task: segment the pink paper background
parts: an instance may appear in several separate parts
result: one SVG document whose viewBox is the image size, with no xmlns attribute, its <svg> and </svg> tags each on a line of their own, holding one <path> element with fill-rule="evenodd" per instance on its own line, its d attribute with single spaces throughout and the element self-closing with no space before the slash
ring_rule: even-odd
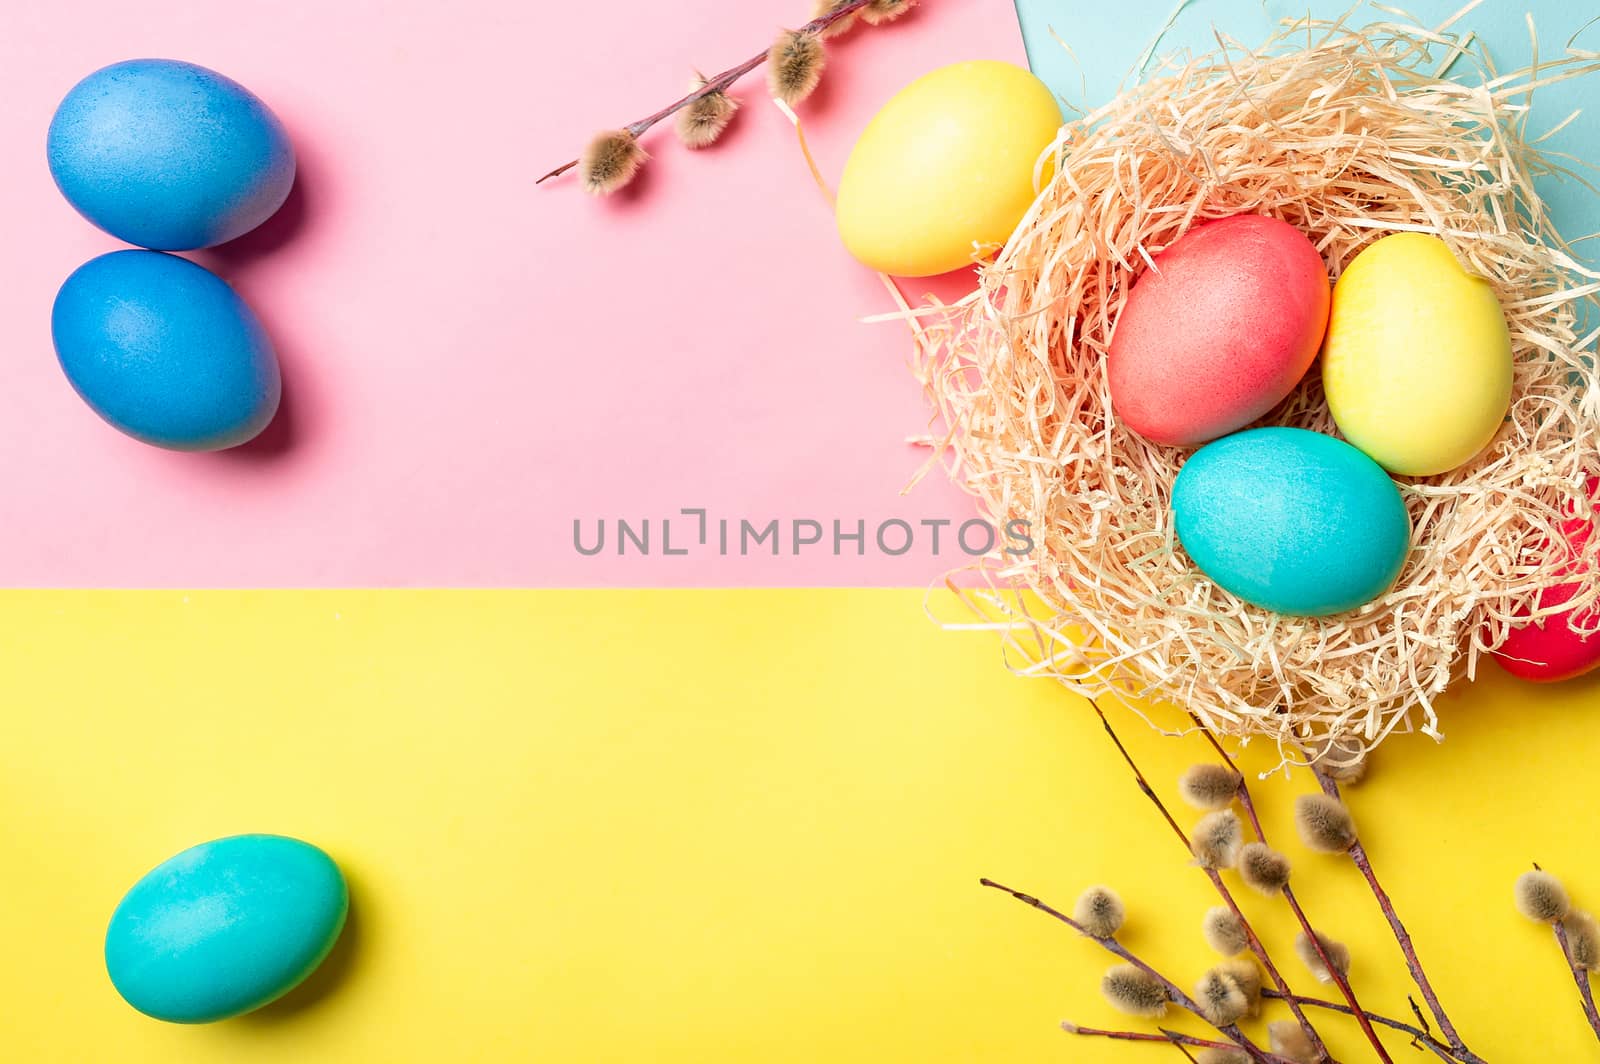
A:
<svg viewBox="0 0 1600 1064">
<path fill-rule="evenodd" d="M 844 254 L 787 125 L 753 79 L 742 88 L 747 112 L 720 147 L 692 156 L 661 126 L 648 142 L 656 157 L 638 188 L 608 203 L 592 202 L 571 181 L 536 189 L 532 179 L 572 155 L 594 129 L 635 119 L 681 93 L 694 66 L 721 70 L 810 14 L 810 0 L 581 4 L 351 0 L 220 4 L 195 0 L 11 0 L 0 37 L 0 424 L 0 585 L 920 585 L 964 558 L 918 548 L 903 557 L 834 555 L 821 548 L 778 556 L 580 557 L 572 547 L 573 518 L 658 518 L 696 505 L 733 520 L 969 518 L 971 504 L 938 476 L 899 496 L 925 454 L 904 441 L 926 429 L 926 410 L 906 368 L 901 327 L 858 322 L 889 307 L 878 281 Z M 47 322 L 56 287 L 81 261 L 119 245 L 81 220 L 53 189 L 44 160 L 44 133 L 56 102 L 79 77 L 111 61 L 150 54 L 211 65 L 254 89 L 286 120 L 301 158 L 301 180 L 286 210 L 255 235 L 198 259 L 227 276 L 265 319 L 285 365 L 286 408 L 267 436 L 241 451 L 195 456 L 149 450 L 102 425 L 73 394 L 54 361 Z M 837 42 L 823 90 L 802 109 L 819 162 L 832 179 L 874 109 L 913 76 L 960 58 L 1024 59 L 1011 0 L 928 0 L 904 22 Z"/>
</svg>

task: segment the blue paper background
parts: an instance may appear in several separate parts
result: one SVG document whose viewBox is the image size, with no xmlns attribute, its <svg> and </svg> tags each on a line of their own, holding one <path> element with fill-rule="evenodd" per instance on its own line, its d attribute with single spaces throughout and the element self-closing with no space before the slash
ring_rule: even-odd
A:
<svg viewBox="0 0 1600 1064">
<path fill-rule="evenodd" d="M 1115 94 L 1173 12 L 1177 0 L 1016 0 L 1032 66 L 1051 87 L 1075 107 L 1096 107 Z M 1563 53 L 1570 38 L 1597 14 L 1593 0 L 1489 0 L 1451 28 L 1474 31 L 1501 73 L 1525 67 L 1532 54 L 1527 16 L 1533 15 L 1542 60 Z M 1282 0 L 1190 0 L 1161 39 L 1156 56 L 1183 49 L 1204 52 L 1217 48 L 1216 30 L 1252 47 L 1264 41 L 1283 19 L 1301 17 L 1335 18 L 1353 8 L 1349 0 L 1290 3 Z M 1600 231 L 1600 197 L 1577 182 L 1553 177 L 1540 180 L 1539 188 L 1560 231 L 1591 264 L 1600 258 L 1600 242 L 1582 240 Z M 1551 129 L 1575 110 L 1600 98 L 1600 73 L 1536 90 L 1530 128 L 1536 135 Z M 1600 160 L 1600 114 L 1586 112 L 1545 144 L 1551 150 L 1569 153 L 1590 164 Z M 1395 4 L 1428 25 L 1437 25 L 1462 9 L 1466 0 L 1396 0 Z M 1365 3 L 1354 9 L 1353 22 L 1394 21 L 1395 17 Z M 1600 50 L 1600 23 L 1581 33 L 1576 47 Z M 1464 58 L 1453 71 L 1459 75 L 1472 69 Z M 1599 185 L 1596 174 L 1584 173 L 1585 179 Z M 1071 46 L 1070 55 L 1055 38 Z"/>
</svg>

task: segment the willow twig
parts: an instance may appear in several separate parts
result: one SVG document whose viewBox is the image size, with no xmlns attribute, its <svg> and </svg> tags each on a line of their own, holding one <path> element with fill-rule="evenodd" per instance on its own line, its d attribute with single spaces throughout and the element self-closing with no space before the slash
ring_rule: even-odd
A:
<svg viewBox="0 0 1600 1064">
<path fill-rule="evenodd" d="M 1568 934 L 1563 922 L 1558 920 L 1551 925 L 1563 955 L 1569 966 L 1581 999 L 1585 1016 L 1598 1039 L 1600 1037 L 1600 1012 L 1597 1012 L 1595 1000 L 1588 975 L 1573 959 Z"/>
<path fill-rule="evenodd" d="M 728 89 L 739 80 L 765 63 L 769 53 L 767 49 L 708 79 L 696 89 L 668 106 L 622 128 L 636 139 L 660 122 L 703 98 Z M 873 0 L 852 0 L 848 3 L 808 22 L 799 32 L 806 34 L 820 34 L 835 23 L 847 18 L 870 4 Z M 566 173 L 578 165 L 579 159 L 574 159 L 554 169 L 537 180 L 537 185 Z"/>
<path fill-rule="evenodd" d="M 1034 896 L 1014 889 L 987 878 L 981 878 L 980 885 L 1000 891 L 1056 919 L 1147 974 L 1161 983 L 1174 1003 L 1204 1020 L 1198 1004 L 1180 987 L 1129 950 L 1114 938 L 1091 935 L 1078 921 Z M 1217 1030 L 1259 1061 L 1275 1061 L 1279 1059 L 1267 1053 L 1245 1036 L 1236 1024 L 1214 1025 Z"/>
<path fill-rule="evenodd" d="M 1460 1060 L 1454 1048 L 1438 1041 L 1428 1030 L 1378 1013 L 1362 1010 L 1358 1011 L 1345 1004 L 1328 1000 L 1297 995 L 1298 1002 L 1305 1006 L 1334 1012 L 1360 1019 L 1363 1014 L 1369 1022 L 1409 1035 L 1414 1043 L 1428 1050 L 1445 1061 L 1455 1062 Z M 1261 994 L 1265 999 L 1285 1000 L 1282 994 L 1274 990 L 1264 989 Z"/>
<path fill-rule="evenodd" d="M 1251 952 L 1261 964 L 1269 979 L 1283 994 L 1295 1019 L 1323 1061 L 1331 1058 L 1325 1044 L 1295 1000 L 1293 993 L 1216 869 L 1203 868 L 1213 887 L 1240 924 Z M 1156 793 L 1110 723 L 1102 708 L 1092 700 L 1091 705 L 1098 716 L 1105 731 L 1131 771 L 1140 790 L 1154 804 L 1185 848 L 1191 850 L 1190 841 L 1165 804 Z"/>
<path fill-rule="evenodd" d="M 1064 1020 L 1061 1027 L 1068 1033 L 1088 1037 L 1097 1037 L 1125 1041 L 1167 1043 L 1181 1048 L 1187 1046 L 1198 1048 L 1232 1049 L 1237 1048 L 1231 1043 L 1193 1036 L 1162 1028 L 1156 1033 L 1110 1030 L 1080 1026 Z M 1288 1059 L 1272 1053 L 1263 1053 L 1262 1057 L 1273 1064 Z"/>
<path fill-rule="evenodd" d="M 1285 882 L 1281 892 L 1311 946 L 1348 1005 L 1350 1011 L 1379 1058 L 1385 1064 L 1393 1064 L 1392 1059 L 1373 1028 L 1366 1011 L 1361 1007 L 1345 972 L 1328 957 L 1321 936 L 1316 933 L 1295 894 L 1291 883 Z M 1267 841 L 1251 794 L 1237 765 L 1216 737 L 1196 715 L 1191 714 L 1191 719 L 1206 738 L 1216 753 L 1238 778 L 1238 797 L 1257 838 L 1265 845 Z"/>
<path fill-rule="evenodd" d="M 1443 1034 L 1458 1057 L 1467 1064 L 1485 1064 L 1484 1060 L 1468 1049 L 1445 1011 L 1424 970 L 1409 933 L 1397 912 L 1391 899 L 1378 880 L 1362 843 L 1358 838 L 1349 849 L 1350 856 L 1366 880 L 1404 956 L 1410 975 Z M 1337 781 L 1312 765 L 1312 770 L 1324 793 L 1337 800 L 1343 801 Z"/>
</svg>

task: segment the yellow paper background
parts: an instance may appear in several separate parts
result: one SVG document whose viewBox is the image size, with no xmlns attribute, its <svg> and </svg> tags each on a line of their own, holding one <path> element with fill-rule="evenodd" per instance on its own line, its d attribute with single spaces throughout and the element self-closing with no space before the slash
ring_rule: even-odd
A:
<svg viewBox="0 0 1600 1064">
<path fill-rule="evenodd" d="M 986 874 L 1067 905 L 1086 883 L 1109 882 L 1130 902 L 1129 945 L 1189 984 L 1209 960 L 1194 928 L 1213 897 L 1130 782 L 1085 706 L 1046 683 L 1009 676 L 992 635 L 942 633 L 923 616 L 921 592 L 856 591 L 12 593 L 0 601 L 0 1059 L 34 1062 L 855 1061 L 1086 1061 L 1178 1059 L 1170 1049 L 1075 1040 L 1055 1029 L 1059 1019 L 1124 1026 L 1095 990 L 1105 955 L 1044 917 L 976 884 Z M 1447 744 L 1407 736 L 1386 747 L 1375 779 L 1351 797 L 1368 844 L 1464 1034 L 1494 1061 L 1600 1060 L 1550 935 L 1512 912 L 1510 882 L 1533 859 L 1565 876 L 1578 898 L 1600 905 L 1592 800 L 1597 684 L 1534 689 L 1495 673 L 1443 704 Z M 122 1005 L 103 974 L 100 936 L 120 893 L 159 859 L 208 838 L 249 830 L 297 834 L 330 850 L 352 880 L 353 925 L 329 965 L 293 996 L 251 1017 L 198 1029 L 161 1025 Z M 1353 869 L 1291 843 L 1287 805 L 1304 778 L 1262 784 L 1269 830 L 1296 858 L 1296 881 L 1315 921 L 1355 947 L 1354 982 L 1370 1007 L 1405 1013 L 1405 971 Z M 1113 717 L 1160 787 L 1205 750 L 1198 739 L 1164 739 L 1121 712 Z M 1292 956 L 1280 903 L 1244 898 L 1293 983 L 1315 987 Z M 1369 1059 L 1346 1020 L 1323 1025 L 1344 1061 Z"/>
</svg>

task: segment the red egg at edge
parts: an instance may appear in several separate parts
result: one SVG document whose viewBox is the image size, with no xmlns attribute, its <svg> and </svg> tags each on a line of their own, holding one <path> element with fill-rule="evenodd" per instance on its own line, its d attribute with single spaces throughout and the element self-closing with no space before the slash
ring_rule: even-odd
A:
<svg viewBox="0 0 1600 1064">
<path fill-rule="evenodd" d="M 1511 630 L 1506 641 L 1493 653 L 1501 667 L 1516 677 L 1533 682 L 1550 683 L 1573 679 L 1600 668 L 1600 634 L 1586 636 L 1572 626 L 1575 615 L 1571 611 L 1548 616 L 1541 624 L 1531 623 Z M 1583 586 L 1585 575 L 1592 580 L 1595 574 L 1586 573 L 1578 581 L 1546 587 L 1538 596 L 1539 607 L 1559 606 L 1573 598 Z M 1563 533 L 1576 551 L 1582 549 L 1595 530 L 1594 524 L 1575 517 L 1563 525 Z M 1589 481 L 1591 496 L 1600 499 L 1600 477 Z M 1593 617 L 1587 613 L 1582 616 L 1584 627 L 1594 628 Z"/>
<path fill-rule="evenodd" d="M 1239 430 L 1267 413 L 1293 391 L 1317 357 L 1326 329 L 1332 292 L 1326 266 L 1310 239 L 1286 222 L 1259 215 L 1241 215 L 1202 224 L 1154 257 L 1155 266 L 1139 276 L 1116 324 L 1109 349 L 1108 368 L 1113 410 L 1126 426 L 1155 443 L 1186 447 Z"/>
</svg>

